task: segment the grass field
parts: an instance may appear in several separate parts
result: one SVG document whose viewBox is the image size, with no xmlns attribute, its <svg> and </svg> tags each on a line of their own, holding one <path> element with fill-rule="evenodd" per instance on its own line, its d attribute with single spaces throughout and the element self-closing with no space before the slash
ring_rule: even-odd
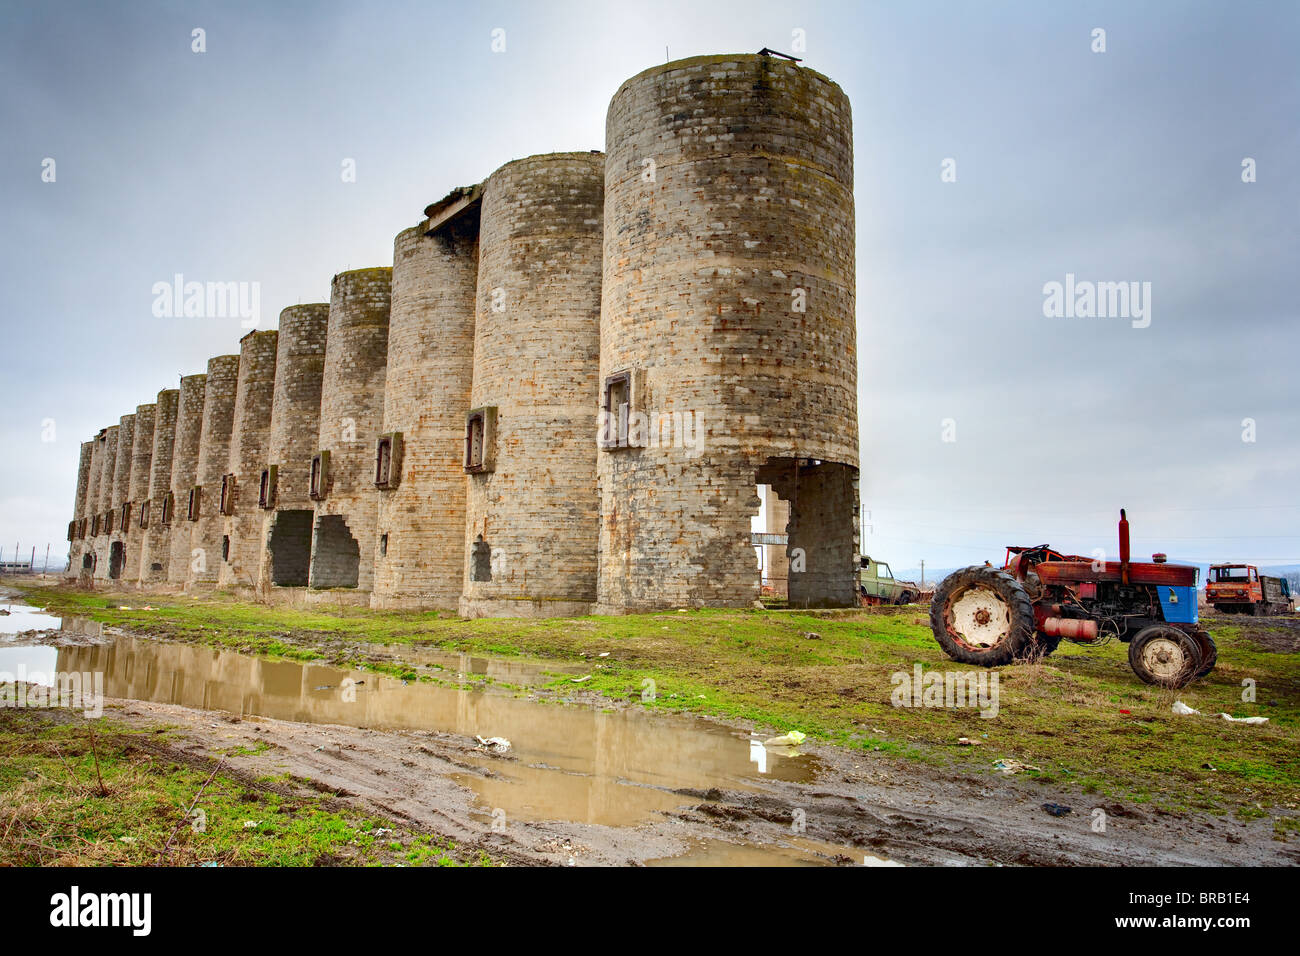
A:
<svg viewBox="0 0 1300 956">
<path fill-rule="evenodd" d="M 579 687 L 634 706 L 689 711 L 745 720 L 778 731 L 798 729 L 823 742 L 911 759 L 921 775 L 937 765 L 988 774 L 998 759 L 1013 759 L 1036 768 L 1024 772 L 1104 795 L 1151 803 L 1162 808 L 1277 816 L 1279 840 L 1294 834 L 1300 796 L 1300 654 L 1269 652 L 1257 639 L 1273 630 L 1294 629 L 1295 622 L 1210 618 L 1207 622 L 1220 647 L 1218 667 L 1208 678 L 1176 692 L 1141 684 L 1127 666 L 1126 644 L 1087 648 L 1066 644 L 1045 662 L 999 668 L 999 713 L 987 720 L 974 709 L 893 707 L 893 675 L 914 670 L 957 671 L 931 637 L 926 608 L 841 615 L 757 610 L 707 610 L 545 620 L 462 620 L 452 615 L 345 608 L 306 610 L 241 602 L 220 594 L 202 598 L 32 588 L 27 599 L 60 615 L 76 615 L 164 638 L 212 644 L 259 655 L 363 663 L 365 644 L 418 644 L 468 652 L 587 663 L 591 677 Z M 550 687 L 561 699 L 578 691 L 570 676 L 558 676 Z M 1233 724 L 1212 715 L 1268 716 L 1262 726 Z M 1201 711 L 1203 716 L 1176 716 L 1170 709 L 1177 699 Z M 641 700 L 645 679 L 654 681 L 654 700 Z M 1243 681 L 1254 682 L 1254 701 L 1243 700 Z M 344 642 L 364 647 L 339 656 Z"/>
</svg>

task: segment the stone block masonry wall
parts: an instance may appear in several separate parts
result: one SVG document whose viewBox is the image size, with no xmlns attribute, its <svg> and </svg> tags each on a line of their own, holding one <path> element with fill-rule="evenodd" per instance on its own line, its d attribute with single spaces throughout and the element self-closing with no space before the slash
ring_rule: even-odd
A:
<svg viewBox="0 0 1300 956">
<path fill-rule="evenodd" d="M 259 507 L 259 487 L 261 472 L 267 463 L 268 442 L 274 392 L 278 337 L 277 331 L 252 331 L 242 338 L 227 472 L 234 476 L 233 513 L 225 518 L 225 534 L 229 542 L 227 555 L 220 565 L 219 584 L 256 588 L 261 555 L 263 514 Z"/>
<path fill-rule="evenodd" d="M 111 546 L 112 536 L 107 530 L 109 513 L 113 510 L 113 488 L 116 465 L 118 441 L 120 425 L 113 425 L 105 429 L 101 454 L 101 468 L 97 509 L 100 525 L 100 532 L 95 539 L 95 565 L 94 576 L 96 580 L 107 580 L 109 569 L 109 554 Z"/>
<path fill-rule="evenodd" d="M 82 515 L 85 527 L 82 548 L 81 562 L 74 570 L 82 581 L 93 578 L 94 565 L 96 561 L 96 546 L 95 517 L 98 512 L 99 486 L 102 473 L 103 449 L 105 430 L 101 430 L 92 441 L 92 455 L 87 481 L 86 499 Z"/>
<path fill-rule="evenodd" d="M 561 153 L 526 158 L 503 166 L 485 184 L 482 201 L 472 406 L 496 408 L 492 469 L 470 475 L 466 500 L 465 587 L 459 610 L 466 616 L 556 616 L 589 612 L 596 595 L 596 543 L 599 524 L 595 482 L 604 157 L 597 153 Z"/>
<path fill-rule="evenodd" d="M 605 153 L 558 153 L 508 162 L 481 185 L 454 189 L 394 242 L 394 266 L 335 275 L 329 303 L 285 308 L 278 331 L 245 335 L 239 358 L 225 356 L 82 446 L 75 509 L 90 525 L 69 547 L 82 579 L 120 574 L 148 585 L 232 586 L 295 601 L 456 608 L 465 616 L 618 613 L 684 606 L 748 606 L 760 593 L 759 565 L 749 536 L 761 486 L 769 486 L 769 529 L 789 533 L 787 549 L 767 548 L 769 572 L 795 605 L 853 604 L 859 522 L 852 123 L 849 102 L 838 85 L 806 67 L 772 56 L 702 56 L 654 67 L 624 82 L 608 106 Z M 390 474 L 376 475 L 376 441 L 392 435 Z M 222 513 L 222 477 L 233 476 L 232 512 Z M 121 505 L 127 500 L 136 524 L 122 536 Z M 199 486 L 197 523 L 188 520 L 190 491 Z M 313 456 L 320 452 L 320 487 L 311 488 Z M 138 527 L 138 506 L 148 497 L 149 526 Z"/>
<path fill-rule="evenodd" d="M 469 224 L 428 237 L 421 226 L 405 230 L 395 239 L 383 433 L 402 433 L 396 486 L 379 492 L 378 533 L 387 539 L 376 550 L 373 607 L 417 606 L 456 609 L 463 586 L 466 477 L 463 468 L 465 421 L 472 390 L 476 281 L 478 268 L 478 215 Z"/>
<path fill-rule="evenodd" d="M 316 503 L 316 524 L 312 545 L 310 586 L 314 588 L 352 587 L 365 592 L 372 591 L 378 503 L 374 478 L 375 443 L 382 431 L 388 343 L 392 269 L 384 267 L 345 272 L 333 277 L 324 369 L 322 381 L 318 449 L 329 453 L 326 487 Z"/>
<path fill-rule="evenodd" d="M 167 570 L 167 579 L 170 584 L 183 585 L 188 580 L 191 558 L 192 524 L 188 516 L 189 495 L 196 483 L 206 385 L 206 374 L 198 374 L 181 378 L 180 385 L 170 487 L 174 503 L 169 532 L 169 545 L 170 553 Z"/>
<path fill-rule="evenodd" d="M 267 464 L 276 468 L 273 509 L 264 512 L 262 539 L 264 543 L 259 565 L 259 589 L 275 586 L 305 587 L 308 582 L 313 504 L 309 496 L 309 469 L 319 436 L 321 397 L 330 306 L 319 303 L 286 308 L 280 314 L 271 418 L 268 441 Z"/>
<path fill-rule="evenodd" d="M 79 456 L 76 488 L 72 516 L 73 525 L 68 558 L 69 564 L 68 573 L 75 577 L 80 569 L 81 558 L 85 548 L 85 542 L 82 526 L 82 519 L 85 514 L 86 501 L 89 484 L 89 475 L 94 446 L 93 440 L 81 443 Z"/>
<path fill-rule="evenodd" d="M 126 498 L 129 503 L 129 519 L 125 532 L 125 563 L 121 577 L 124 582 L 138 583 L 140 575 L 142 548 L 145 531 L 140 527 L 141 507 L 148 497 L 154 433 L 156 404 L 137 405 L 135 417 L 129 475 Z"/>
<path fill-rule="evenodd" d="M 601 379 L 628 371 L 633 385 L 630 412 L 644 414 L 651 428 L 624 447 L 600 451 L 600 610 L 614 612 L 686 605 L 746 606 L 759 594 L 759 578 L 748 519 L 757 512 L 756 473 L 771 461 L 812 459 L 858 468 L 854 282 L 854 220 L 850 103 L 837 85 L 815 72 L 769 56 L 702 56 L 655 67 L 623 83 L 608 111 L 601 350 Z M 842 495 L 831 507 L 855 530 L 858 521 L 845 484 L 826 484 L 825 493 Z M 851 554 L 841 574 L 850 583 L 853 571 Z"/>
<path fill-rule="evenodd" d="M 191 558 L 186 587 L 199 589 L 216 586 L 222 561 L 223 541 L 226 521 L 220 510 L 221 483 L 229 465 L 231 432 L 233 427 L 235 396 L 239 373 L 240 355 L 233 354 L 213 357 L 208 361 L 195 483 L 200 489 L 199 517 L 192 525 Z"/>
<path fill-rule="evenodd" d="M 126 562 L 125 555 L 126 532 L 123 527 L 123 506 L 128 499 L 130 471 L 134 440 L 135 414 L 121 416 L 119 423 L 117 452 L 114 469 L 111 506 L 111 523 L 112 531 L 109 536 L 109 552 L 108 579 L 116 581 L 122 579 Z"/>
<path fill-rule="evenodd" d="M 165 389 L 156 394 L 153 441 L 147 489 L 148 505 L 148 523 L 142 536 L 139 581 L 144 586 L 165 582 L 170 561 L 170 528 L 162 522 L 164 501 L 170 489 L 179 394 L 177 389 Z"/>
</svg>

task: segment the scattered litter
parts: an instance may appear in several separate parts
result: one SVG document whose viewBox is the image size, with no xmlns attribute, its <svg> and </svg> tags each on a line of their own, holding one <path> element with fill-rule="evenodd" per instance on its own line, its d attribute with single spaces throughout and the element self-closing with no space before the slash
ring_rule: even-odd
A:
<svg viewBox="0 0 1300 956">
<path fill-rule="evenodd" d="M 591 680 L 592 675 L 588 674 L 581 677 L 571 679 L 571 682 L 576 683 L 581 683 Z"/>
<path fill-rule="evenodd" d="M 763 742 L 765 747 L 797 747 L 806 739 L 806 735 L 799 731 L 795 730 L 787 733 L 781 736 L 770 738 Z"/>
<path fill-rule="evenodd" d="M 610 652 L 603 652 L 598 655 L 598 656 L 602 658 L 607 657 L 609 656 Z"/>
<path fill-rule="evenodd" d="M 1219 716 L 1231 722 L 1253 725 L 1258 725 L 1268 722 L 1269 718 L 1260 716 L 1246 717 L 1235 717 L 1231 716 L 1226 713 L 1220 713 Z"/>
<path fill-rule="evenodd" d="M 508 739 L 501 737 L 494 737 L 486 738 L 476 735 L 475 737 L 479 745 L 476 749 L 485 750 L 492 753 L 503 754 L 509 751 L 511 744 Z"/>
<path fill-rule="evenodd" d="M 1218 770 L 1211 763 L 1206 762 L 1201 765 L 1201 769 L 1214 771 Z"/>
<path fill-rule="evenodd" d="M 994 769 L 1008 775 L 1016 774 L 1025 771 L 1030 771 L 1041 772 L 1040 768 L 1032 765 L 1028 765 L 1013 759 L 1000 759 L 993 764 Z"/>
<path fill-rule="evenodd" d="M 1249 717 L 1234 717 L 1226 713 L 1221 712 L 1216 715 L 1230 722 L 1252 725 L 1260 725 L 1268 722 L 1269 718 L 1257 716 Z M 1191 708 L 1181 701 L 1176 701 L 1173 706 L 1173 713 L 1180 715 L 1201 715 L 1200 711 Z"/>
<path fill-rule="evenodd" d="M 224 865 L 216 861 L 210 861 L 197 864 L 198 867 L 209 868 L 214 868 L 221 867 Z"/>
<path fill-rule="evenodd" d="M 1050 802 L 1042 804 L 1042 809 L 1054 816 L 1058 817 L 1063 816 L 1072 812 L 1072 807 Z"/>
<path fill-rule="evenodd" d="M 125 843 L 133 843 L 137 842 L 137 838 L 127 836 L 123 836 L 119 837 L 119 841 Z"/>
<path fill-rule="evenodd" d="M 131 606 L 118 606 L 117 610 L 129 611 L 134 610 Z"/>
<path fill-rule="evenodd" d="M 960 737 L 957 741 L 958 746 L 965 746 L 982 745 L 983 741 L 969 738 L 967 737 Z"/>
<path fill-rule="evenodd" d="M 1123 715 L 1131 715 L 1131 711 L 1126 709 L 1121 709 L 1120 708 L 1119 713 Z"/>
<path fill-rule="evenodd" d="M 371 831 L 371 835 L 378 837 L 382 837 L 389 834 L 393 834 L 394 830 L 390 828 L 385 828 L 381 827 Z"/>
<path fill-rule="evenodd" d="M 801 636 L 807 640 L 820 640 L 822 636 L 818 633 L 814 632 L 802 632 Z"/>
<path fill-rule="evenodd" d="M 260 825 L 261 821 L 245 820 L 243 826 L 244 829 L 254 829 Z"/>
</svg>

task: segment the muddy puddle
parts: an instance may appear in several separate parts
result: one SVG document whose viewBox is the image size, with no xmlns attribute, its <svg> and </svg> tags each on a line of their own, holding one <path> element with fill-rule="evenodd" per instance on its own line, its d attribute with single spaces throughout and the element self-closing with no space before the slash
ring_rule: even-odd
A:
<svg viewBox="0 0 1300 956">
<path fill-rule="evenodd" d="M 47 629 L 59 629 L 62 623 L 60 618 L 47 614 L 41 609 L 18 603 L 2 603 L 0 607 L 0 636 L 15 635 L 25 631 Z"/>
<path fill-rule="evenodd" d="M 552 664 L 451 653 L 429 648 L 362 646 L 367 656 L 397 660 L 440 678 L 433 682 L 390 677 L 368 670 L 258 658 L 233 651 L 132 636 L 81 618 L 58 619 L 22 605 L 11 605 L 11 614 L 0 621 L 9 634 L 41 628 L 60 629 L 55 645 L 0 646 L 0 673 L 38 675 L 54 672 L 102 672 L 105 696 L 304 723 L 343 725 L 376 730 L 431 732 L 510 740 L 506 755 L 473 752 L 468 762 L 484 771 L 456 773 L 450 778 L 475 793 L 475 816 L 488 827 L 502 814 L 512 820 L 557 821 L 627 827 L 662 820 L 667 812 L 707 801 L 709 789 L 762 791 L 765 781 L 812 782 L 821 766 L 816 757 L 786 748 L 767 748 L 758 737 L 699 718 L 626 709 L 606 709 L 541 700 L 518 689 L 542 685 L 561 675 L 589 673 L 594 664 Z M 711 840 L 693 843 L 684 854 L 655 861 L 655 865 L 809 865 L 836 857 L 835 847 L 737 844 Z"/>
<path fill-rule="evenodd" d="M 811 782 L 819 768 L 817 758 L 783 748 L 768 748 L 749 734 L 696 718 L 550 703 L 511 694 L 486 683 L 461 687 L 387 677 L 369 671 L 251 657 L 237 652 L 114 634 L 106 643 L 22 649 L 57 653 L 54 669 L 63 672 L 102 672 L 107 697 L 165 703 L 255 717 L 386 730 L 427 731 L 509 739 L 512 749 L 503 757 L 485 753 L 471 762 L 491 772 L 486 776 L 467 771 L 452 778 L 477 793 L 485 824 L 501 811 L 515 820 L 554 820 L 620 826 L 636 825 L 680 806 L 698 803 L 709 788 L 759 790 L 765 780 Z M 499 675 L 513 685 L 540 680 L 543 675 L 522 662 L 444 655 L 448 670 Z"/>
</svg>

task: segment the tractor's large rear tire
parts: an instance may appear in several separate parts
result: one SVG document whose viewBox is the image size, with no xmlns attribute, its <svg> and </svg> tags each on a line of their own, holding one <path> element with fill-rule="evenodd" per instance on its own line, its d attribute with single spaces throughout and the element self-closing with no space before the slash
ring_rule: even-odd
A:
<svg viewBox="0 0 1300 956">
<path fill-rule="evenodd" d="M 1146 683 L 1169 688 L 1181 688 L 1197 677 L 1202 668 L 1202 656 L 1199 644 L 1191 635 L 1169 625 L 1153 625 L 1138 632 L 1130 642 L 1128 654 L 1130 666 L 1136 675 Z"/>
<path fill-rule="evenodd" d="M 1205 631 L 1197 631 L 1195 636 L 1201 655 L 1201 666 L 1195 675 L 1197 679 L 1203 678 L 1213 671 L 1217 661 L 1217 646 L 1211 635 Z"/>
<path fill-rule="evenodd" d="M 975 566 L 950 574 L 936 589 L 931 608 L 932 631 L 937 641 L 951 659 L 964 663 L 987 667 L 1001 666 L 1041 652 L 1035 640 L 1035 619 L 1032 603 L 1023 586 L 1008 572 L 987 566 Z"/>
</svg>

